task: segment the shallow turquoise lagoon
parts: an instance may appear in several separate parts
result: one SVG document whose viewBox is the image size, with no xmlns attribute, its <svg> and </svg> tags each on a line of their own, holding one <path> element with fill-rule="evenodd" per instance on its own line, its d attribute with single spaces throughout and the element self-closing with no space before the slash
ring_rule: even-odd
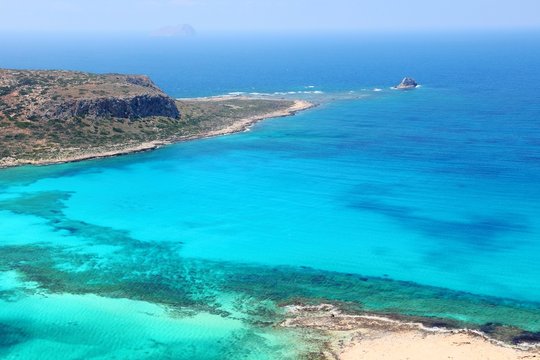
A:
<svg viewBox="0 0 540 360">
<path fill-rule="evenodd" d="M 519 60 L 509 55 L 517 46 L 510 42 L 452 43 L 460 58 L 449 57 L 445 46 L 414 55 L 426 68 L 410 67 L 424 79 L 422 88 L 409 92 L 390 91 L 386 78 L 353 78 L 352 61 L 345 64 L 342 55 L 362 62 L 365 69 L 377 68 L 376 61 L 363 58 L 361 49 L 370 48 L 391 74 L 404 72 L 400 65 L 382 45 L 361 45 L 334 44 L 336 66 L 326 73 L 314 71 L 322 65 L 312 63 L 313 71 L 282 77 L 296 82 L 278 90 L 279 76 L 266 77 L 268 87 L 260 89 L 246 77 L 231 79 L 236 89 L 249 91 L 320 90 L 321 106 L 293 117 L 263 121 L 245 133 L 177 144 L 148 153 L 45 167 L 24 167 L 0 170 L 0 357 L 32 359 L 82 358 L 295 359 L 318 353 L 322 335 L 312 331 L 275 328 L 284 315 L 282 305 L 295 302 L 335 301 L 350 309 L 451 319 L 471 326 L 493 322 L 540 332 L 540 186 L 540 104 L 536 88 L 540 75 L 531 65 L 539 58 L 535 37 L 525 42 Z M 173 76 L 160 84 L 174 92 L 179 80 Z M 278 59 L 286 61 L 285 48 L 274 44 Z M 268 74 L 278 74 L 279 62 L 268 65 Z M 194 94 L 224 90 L 218 86 L 215 90 L 198 87 Z M 304 59 L 319 47 L 307 44 Z M 137 69 L 137 59 L 125 65 Z M 183 81 L 196 84 L 196 76 Z M 496 60 L 491 56 L 495 50 L 501 54 Z M 224 62 L 237 59 L 230 53 Z M 429 61 L 444 58 L 444 64 Z M 305 92 L 294 96 L 316 96 Z"/>
</svg>

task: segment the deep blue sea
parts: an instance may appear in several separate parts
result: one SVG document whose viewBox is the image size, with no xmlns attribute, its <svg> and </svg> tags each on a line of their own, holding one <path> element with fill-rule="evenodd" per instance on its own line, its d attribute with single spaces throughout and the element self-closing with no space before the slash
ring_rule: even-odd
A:
<svg viewBox="0 0 540 360">
<path fill-rule="evenodd" d="M 60 69 L 147 74 L 172 97 L 196 97 L 241 92 L 305 98 L 321 103 L 318 107 L 291 117 L 261 121 L 248 132 L 172 145 L 152 152 L 45 167 L 19 167 L 0 171 L 0 358 L 13 359 L 158 359 L 295 359 L 314 350 L 314 339 L 299 331 L 270 326 L 284 314 L 281 305 L 293 302 L 342 301 L 364 310 L 453 319 L 476 325 L 492 322 L 540 332 L 540 33 L 453 34 L 276 36 L 225 36 L 166 39 L 129 36 L 102 37 L 0 36 L 0 66 L 4 68 Z M 391 90 L 405 76 L 413 76 L 422 86 L 412 91 Z"/>
</svg>

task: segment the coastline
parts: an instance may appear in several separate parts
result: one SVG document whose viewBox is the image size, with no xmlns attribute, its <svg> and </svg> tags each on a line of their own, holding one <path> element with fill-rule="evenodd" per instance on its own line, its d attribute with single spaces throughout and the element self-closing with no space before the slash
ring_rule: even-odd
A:
<svg viewBox="0 0 540 360">
<path fill-rule="evenodd" d="M 273 118 L 292 116 L 301 111 L 307 110 L 316 106 L 316 104 L 303 100 L 292 100 L 293 104 L 287 108 L 244 118 L 237 120 L 221 129 L 213 130 L 198 134 L 182 136 L 175 136 L 161 140 L 157 140 L 139 143 L 133 142 L 109 146 L 99 149 L 80 149 L 80 153 L 76 153 L 78 149 L 70 148 L 75 154 L 64 156 L 60 154 L 57 158 L 38 160 L 6 158 L 0 160 L 0 169 L 5 168 L 26 165 L 49 165 L 82 161 L 123 155 L 154 150 L 161 147 L 175 143 L 231 134 L 248 130 L 251 126 L 260 121 Z M 198 101 L 207 101 L 211 100 L 216 102 L 230 100 L 232 97 L 224 96 L 219 97 L 205 98 L 187 98 L 181 100 Z M 245 100 L 254 99 L 245 96 Z M 233 99 L 239 99 L 237 96 Z"/>
<path fill-rule="evenodd" d="M 331 304 L 321 304 L 319 305 L 292 305 L 286 307 L 288 318 L 278 325 L 282 327 L 321 331 L 330 339 L 321 355 L 327 360 L 382 359 L 415 359 L 419 360 L 460 359 L 513 360 L 535 358 L 540 358 L 540 347 L 536 344 L 526 344 L 512 345 L 492 338 L 480 331 L 465 328 L 451 329 L 426 326 L 418 322 L 412 322 L 368 313 L 351 315 L 343 312 L 337 307 Z"/>
<path fill-rule="evenodd" d="M 274 111 L 269 113 L 243 118 L 228 126 L 222 129 L 210 131 L 207 133 L 200 136 L 196 135 L 186 139 L 189 140 L 212 137 L 240 132 L 248 130 L 251 126 L 260 121 L 273 118 L 292 116 L 301 111 L 307 110 L 316 106 L 315 104 L 304 100 L 293 100 L 293 105 L 286 109 Z M 211 100 L 214 101 L 222 101 L 230 99 L 226 97 L 216 97 Z M 191 99 L 195 101 L 199 99 Z M 246 100 L 251 98 L 247 97 Z M 209 100 L 204 98 L 202 99 Z"/>
</svg>

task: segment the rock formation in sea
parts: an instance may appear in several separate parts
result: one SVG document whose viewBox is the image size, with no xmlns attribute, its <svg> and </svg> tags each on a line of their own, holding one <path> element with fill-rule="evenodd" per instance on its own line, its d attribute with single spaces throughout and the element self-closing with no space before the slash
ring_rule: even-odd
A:
<svg viewBox="0 0 540 360">
<path fill-rule="evenodd" d="M 400 84 L 396 86 L 396 89 L 406 90 L 409 89 L 413 89 L 417 87 L 418 85 L 418 84 L 413 78 L 409 77 L 405 77 L 401 82 Z"/>
</svg>

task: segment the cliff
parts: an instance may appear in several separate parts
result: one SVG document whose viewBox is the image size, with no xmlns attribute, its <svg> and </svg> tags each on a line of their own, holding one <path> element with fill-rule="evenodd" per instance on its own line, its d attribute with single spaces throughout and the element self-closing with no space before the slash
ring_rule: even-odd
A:
<svg viewBox="0 0 540 360">
<path fill-rule="evenodd" d="M 174 101 L 153 84 L 147 76 L 140 76 L 112 74 L 99 75 L 79 72 L 55 71 L 0 70 L 0 117 L 14 119 L 18 121 L 55 119 L 64 120 L 75 117 L 89 118 L 93 119 L 108 118 L 135 119 L 156 116 L 168 117 L 178 119 L 180 115 Z"/>
<path fill-rule="evenodd" d="M 136 119 L 154 116 L 163 116 L 178 119 L 180 114 L 173 100 L 166 96 L 157 94 L 146 94 L 127 97 L 103 97 L 94 99 L 84 98 L 64 101 L 58 104 L 47 104 L 38 112 L 34 112 L 33 116 L 43 116 L 60 119 L 65 119 L 75 117 L 106 118 L 111 117 L 132 119 Z"/>
</svg>

